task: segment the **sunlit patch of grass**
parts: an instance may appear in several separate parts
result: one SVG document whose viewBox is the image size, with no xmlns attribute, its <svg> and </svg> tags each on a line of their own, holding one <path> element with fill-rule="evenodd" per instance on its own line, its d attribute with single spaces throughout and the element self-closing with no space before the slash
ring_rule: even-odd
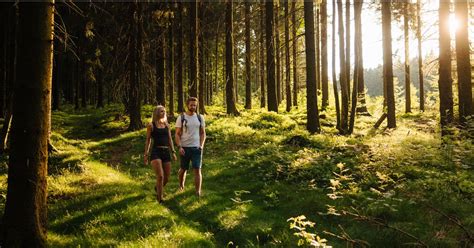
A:
<svg viewBox="0 0 474 248">
<path fill-rule="evenodd" d="M 231 230 L 240 225 L 244 219 L 249 218 L 246 214 L 249 208 L 250 207 L 246 204 L 238 204 L 232 209 L 227 210 L 220 213 L 217 217 L 219 221 L 222 228 L 226 230 Z"/>
</svg>

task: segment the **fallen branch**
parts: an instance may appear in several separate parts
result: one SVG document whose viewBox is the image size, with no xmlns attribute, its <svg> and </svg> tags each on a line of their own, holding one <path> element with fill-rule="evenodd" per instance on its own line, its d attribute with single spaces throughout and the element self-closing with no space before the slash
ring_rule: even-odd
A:
<svg viewBox="0 0 474 248">
<path fill-rule="evenodd" d="M 364 221 L 394 230 L 403 234 L 415 240 L 420 245 L 424 247 L 428 247 L 428 245 L 426 244 L 421 240 L 415 236 L 399 228 L 388 224 L 379 219 L 372 217 L 351 212 L 350 211 L 342 210 L 342 214 L 351 216 L 360 221 Z M 356 212 L 357 212 L 357 210 L 353 208 Z"/>
<path fill-rule="evenodd" d="M 387 113 L 383 113 L 382 115 L 377 121 L 374 125 L 375 130 L 376 129 L 379 128 L 379 127 L 385 119 L 386 117 L 387 119 Z"/>
<path fill-rule="evenodd" d="M 469 230 L 467 230 L 465 226 L 462 224 L 460 220 L 455 217 L 450 216 L 438 209 L 428 204 L 426 204 L 424 205 L 431 209 L 443 216 L 447 218 L 450 221 L 455 224 L 463 230 L 467 237 L 471 242 L 474 242 L 474 239 L 472 235 Z"/>
<path fill-rule="evenodd" d="M 354 246 L 355 245 L 359 245 L 363 247 L 370 246 L 370 245 L 367 241 L 355 239 L 352 239 L 343 228 L 341 225 L 338 225 L 342 232 L 342 235 L 335 234 L 328 231 L 323 231 L 323 233 L 324 233 L 337 238 L 341 240 L 343 240 L 350 243 Z"/>
</svg>

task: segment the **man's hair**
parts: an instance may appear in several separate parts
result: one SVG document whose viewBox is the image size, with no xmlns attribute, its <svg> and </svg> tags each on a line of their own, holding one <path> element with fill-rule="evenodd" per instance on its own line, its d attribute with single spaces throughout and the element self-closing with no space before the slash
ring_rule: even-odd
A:
<svg viewBox="0 0 474 248">
<path fill-rule="evenodd" d="M 188 106 L 191 101 L 195 101 L 198 102 L 198 98 L 196 97 L 189 97 L 186 102 L 186 106 L 187 104 Z"/>
</svg>

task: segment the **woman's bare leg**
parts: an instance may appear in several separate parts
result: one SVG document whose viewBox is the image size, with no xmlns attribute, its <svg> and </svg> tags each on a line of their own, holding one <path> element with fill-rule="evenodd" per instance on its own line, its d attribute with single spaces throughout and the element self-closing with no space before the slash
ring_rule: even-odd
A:
<svg viewBox="0 0 474 248">
<path fill-rule="evenodd" d="M 160 159 L 156 159 L 151 162 L 154 172 L 155 170 L 156 178 L 156 183 L 157 199 L 160 203 L 162 201 L 163 197 L 163 174 L 164 174 L 162 166 L 162 162 Z"/>
</svg>

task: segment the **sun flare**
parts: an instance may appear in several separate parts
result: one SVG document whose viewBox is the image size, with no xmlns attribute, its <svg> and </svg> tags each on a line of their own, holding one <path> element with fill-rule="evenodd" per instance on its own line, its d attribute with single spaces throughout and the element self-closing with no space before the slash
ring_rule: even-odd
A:
<svg viewBox="0 0 474 248">
<path fill-rule="evenodd" d="M 454 14 L 450 14 L 449 19 L 449 27 L 450 33 L 452 37 L 455 35 L 456 31 L 459 27 L 459 22 L 457 18 L 456 18 Z"/>
</svg>

